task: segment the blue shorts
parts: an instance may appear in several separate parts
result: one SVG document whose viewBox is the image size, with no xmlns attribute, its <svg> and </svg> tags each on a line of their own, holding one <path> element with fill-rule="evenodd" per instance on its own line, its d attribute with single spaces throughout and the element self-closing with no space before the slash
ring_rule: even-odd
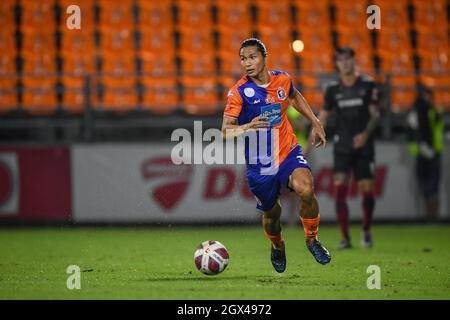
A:
<svg viewBox="0 0 450 320">
<path fill-rule="evenodd" d="M 247 169 L 247 178 L 250 190 L 254 195 L 257 201 L 257 209 L 264 211 L 267 211 L 273 208 L 277 201 L 280 194 L 281 186 L 289 187 L 289 177 L 296 168 L 306 168 L 310 170 L 310 167 L 305 158 L 299 145 L 292 150 L 284 161 L 280 165 L 277 172 L 272 175 L 262 175 L 259 170 L 251 170 Z"/>
</svg>

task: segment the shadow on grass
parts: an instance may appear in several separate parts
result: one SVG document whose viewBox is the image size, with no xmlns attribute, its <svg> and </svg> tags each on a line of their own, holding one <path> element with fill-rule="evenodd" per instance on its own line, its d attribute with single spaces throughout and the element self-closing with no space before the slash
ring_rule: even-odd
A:
<svg viewBox="0 0 450 320">
<path fill-rule="evenodd" d="M 255 281 L 261 283 L 292 283 L 293 280 L 299 280 L 302 278 L 298 275 L 293 275 L 285 276 L 281 275 L 265 276 L 226 276 L 190 275 L 183 276 L 176 276 L 172 277 L 164 276 L 165 277 L 158 276 L 146 278 L 139 281 L 156 282 L 164 282 L 193 281 L 205 282 L 216 281 Z"/>
</svg>

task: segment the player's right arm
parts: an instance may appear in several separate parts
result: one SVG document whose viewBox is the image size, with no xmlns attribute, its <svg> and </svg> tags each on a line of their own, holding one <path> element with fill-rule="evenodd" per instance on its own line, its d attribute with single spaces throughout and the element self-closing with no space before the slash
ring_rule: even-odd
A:
<svg viewBox="0 0 450 320">
<path fill-rule="evenodd" d="M 222 137 L 226 139 L 237 137 L 244 134 L 249 130 L 255 130 L 259 128 L 269 127 L 269 123 L 263 120 L 267 119 L 261 115 L 254 118 L 251 122 L 241 125 L 238 124 L 238 119 L 242 110 L 243 100 L 235 86 L 228 92 L 227 103 L 224 112 L 222 124 Z"/>
<path fill-rule="evenodd" d="M 255 130 L 259 128 L 264 128 L 269 126 L 269 122 L 263 120 L 267 119 L 262 115 L 257 116 L 250 122 L 243 125 L 238 125 L 238 119 L 234 118 L 224 115 L 222 125 L 222 137 L 226 139 L 237 137 L 246 133 L 250 130 Z"/>
</svg>

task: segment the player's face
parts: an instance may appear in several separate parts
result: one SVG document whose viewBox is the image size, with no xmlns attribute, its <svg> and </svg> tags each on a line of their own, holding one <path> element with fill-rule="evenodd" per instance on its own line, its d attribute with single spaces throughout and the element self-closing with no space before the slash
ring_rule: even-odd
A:
<svg viewBox="0 0 450 320">
<path fill-rule="evenodd" d="M 255 77 L 264 70 L 265 66 L 265 59 L 260 52 L 256 46 L 249 46 L 241 49 L 240 56 L 241 61 L 241 65 L 246 74 L 251 77 Z"/>
<path fill-rule="evenodd" d="M 339 73 L 345 75 L 353 73 L 355 69 L 355 64 L 354 57 L 351 56 L 347 54 L 339 54 L 336 59 L 336 63 Z"/>
</svg>

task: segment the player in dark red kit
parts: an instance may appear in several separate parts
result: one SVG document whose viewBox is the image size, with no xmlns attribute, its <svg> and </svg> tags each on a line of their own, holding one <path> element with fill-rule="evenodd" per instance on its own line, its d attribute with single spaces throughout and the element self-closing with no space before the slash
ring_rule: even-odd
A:
<svg viewBox="0 0 450 320">
<path fill-rule="evenodd" d="M 325 126 L 331 112 L 336 113 L 336 123 L 334 141 L 334 180 L 337 221 L 340 227 L 343 239 L 337 248 L 342 249 L 351 248 L 352 246 L 348 228 L 349 212 L 347 200 L 350 173 L 353 172 L 358 184 L 359 191 L 362 196 L 363 222 L 362 246 L 367 248 L 373 245 L 370 229 L 373 212 L 375 207 L 374 190 L 374 169 L 375 153 L 373 133 L 379 120 L 378 91 L 375 82 L 366 76 L 358 74 L 355 69 L 355 51 L 349 47 L 341 47 L 336 50 L 335 61 L 339 74 L 339 80 L 330 84 L 327 88 L 325 95 L 325 105 L 319 115 L 320 122 Z"/>
</svg>

